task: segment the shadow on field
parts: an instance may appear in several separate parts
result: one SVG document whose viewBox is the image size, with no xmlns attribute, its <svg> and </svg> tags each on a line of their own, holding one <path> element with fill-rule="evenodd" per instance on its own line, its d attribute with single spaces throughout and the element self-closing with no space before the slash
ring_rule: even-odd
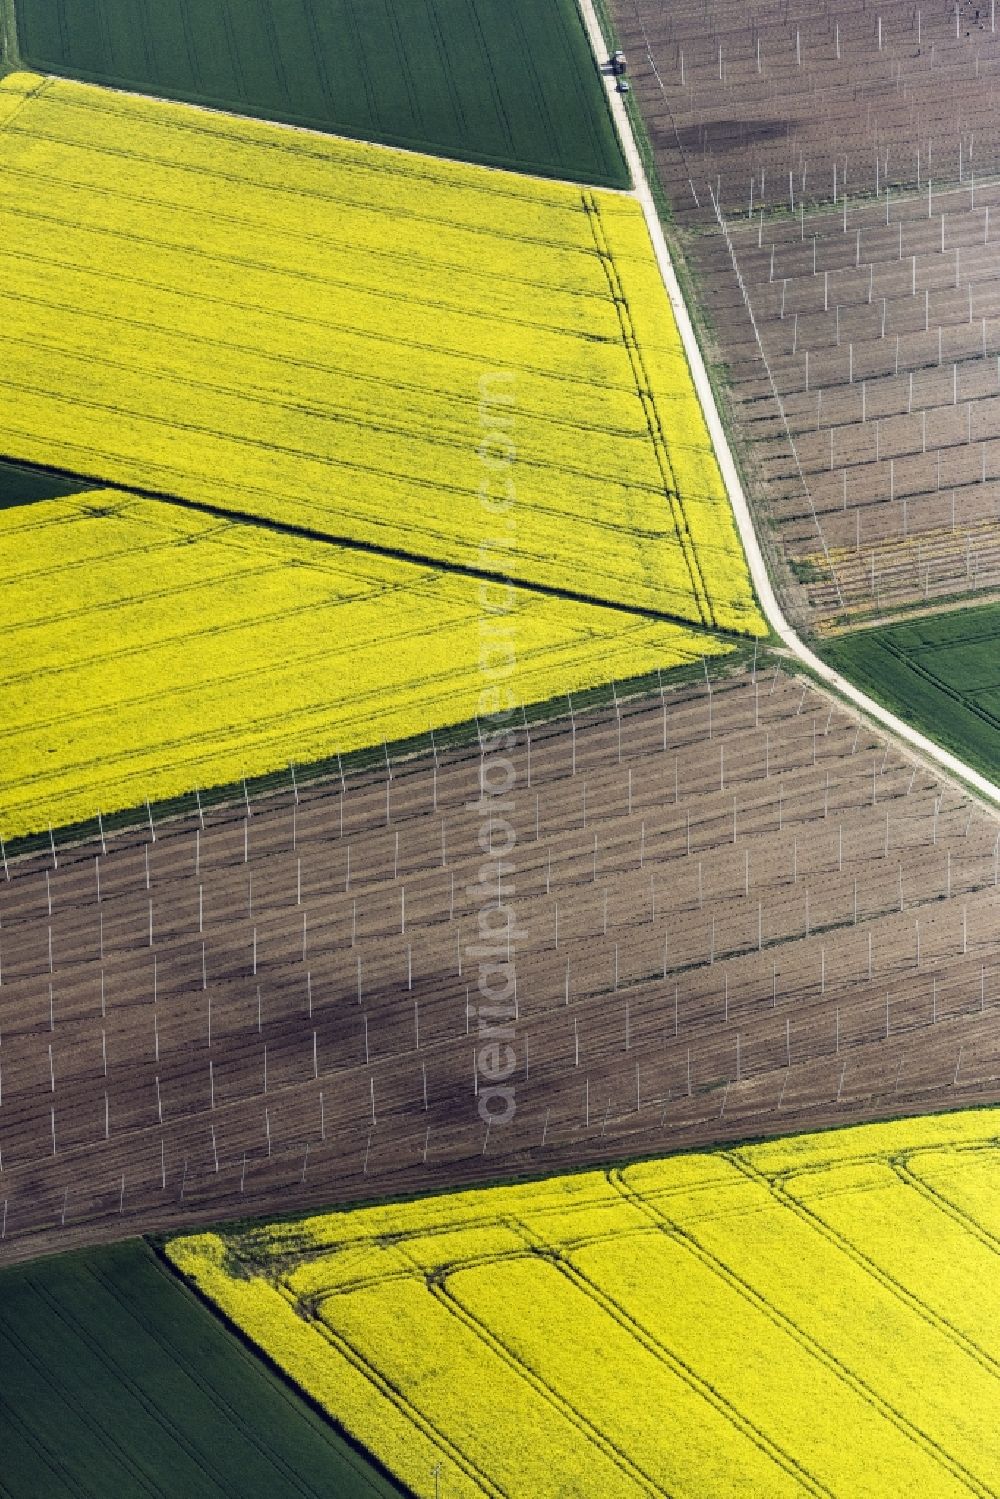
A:
<svg viewBox="0 0 1000 1499">
<path fill-rule="evenodd" d="M 92 482 L 81 479 L 72 479 L 52 474 L 44 470 L 0 460 L 0 510 L 90 491 L 95 488 Z"/>
<path fill-rule="evenodd" d="M 682 148 L 703 149 L 706 145 L 714 149 L 742 148 L 748 145 L 784 138 L 788 133 L 788 123 L 782 119 L 747 121 L 741 119 L 723 117 L 684 127 L 678 127 L 677 140 Z"/>
</svg>

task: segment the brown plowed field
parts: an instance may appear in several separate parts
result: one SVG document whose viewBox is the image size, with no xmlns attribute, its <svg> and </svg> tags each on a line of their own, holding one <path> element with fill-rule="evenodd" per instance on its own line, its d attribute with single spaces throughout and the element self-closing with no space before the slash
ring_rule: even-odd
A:
<svg viewBox="0 0 1000 1499">
<path fill-rule="evenodd" d="M 896 606 L 1000 590 L 1000 261 L 1000 183 L 985 188 L 903 198 L 800 217 L 729 226 L 728 245 L 720 235 L 700 246 L 700 268 L 718 290 L 713 309 L 718 325 L 729 329 L 726 348 L 737 424 L 753 448 L 755 468 L 785 553 L 805 570 L 810 601 L 819 618 L 846 618 Z M 753 323 L 744 308 L 734 261 L 749 297 Z"/>
<path fill-rule="evenodd" d="M 590 713 L 517 734 L 510 818 L 518 838 L 506 872 L 517 926 L 516 1118 L 486 1130 L 475 1098 L 477 916 L 495 902 L 488 816 L 478 806 L 479 750 L 397 765 L 393 771 L 299 790 L 190 821 L 119 835 L 100 845 L 14 862 L 0 885 L 0 1248 L 7 1259 L 139 1231 L 556 1170 L 617 1157 L 1000 1098 L 1000 935 L 996 820 L 873 736 L 817 692 L 770 664 L 766 670 Z"/>
<path fill-rule="evenodd" d="M 773 0 L 737 7 L 719 0 L 612 0 L 613 17 L 632 72 L 640 80 L 644 112 L 669 195 L 682 219 L 695 221 L 713 218 L 710 194 L 717 194 L 727 215 L 759 208 L 797 211 L 799 205 L 885 192 L 885 188 L 925 187 L 929 179 L 945 185 L 1000 171 L 1000 118 L 996 105 L 1000 66 L 1000 7 L 983 0 L 931 4 L 890 0 L 867 6 L 863 0 Z"/>
<path fill-rule="evenodd" d="M 650 0 L 616 0 L 613 9 L 682 249 L 696 277 L 716 362 L 723 365 L 733 423 L 758 513 L 766 519 L 775 552 L 789 564 L 786 602 L 796 616 L 829 627 L 964 596 L 992 597 L 1000 591 L 1000 95 L 1000 39 L 989 0 L 960 4 L 957 39 L 954 7 L 885 6 L 759 7 L 739 19 L 718 3 L 664 8 Z"/>
</svg>

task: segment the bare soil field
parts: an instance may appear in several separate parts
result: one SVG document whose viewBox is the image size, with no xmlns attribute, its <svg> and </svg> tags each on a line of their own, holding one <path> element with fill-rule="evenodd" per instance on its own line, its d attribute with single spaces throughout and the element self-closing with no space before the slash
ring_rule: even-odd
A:
<svg viewBox="0 0 1000 1499">
<path fill-rule="evenodd" d="M 952 7 L 770 7 L 737 26 L 720 5 L 672 8 L 669 17 L 649 0 L 617 0 L 613 12 L 684 253 L 694 277 L 748 481 L 786 580 L 786 603 L 799 622 L 829 629 L 968 597 L 991 598 L 1000 590 L 1000 282 L 997 274 L 1000 203 L 1000 40 L 989 0 Z"/>
<path fill-rule="evenodd" d="M 1000 585 L 1000 261 L 1000 183 L 900 197 L 810 215 L 737 224 L 699 245 L 699 265 L 715 292 L 712 309 L 718 327 L 728 329 L 725 350 L 736 422 L 752 449 L 754 467 L 784 554 L 804 582 L 817 620 L 840 622 L 903 606 L 996 592 Z"/>
<path fill-rule="evenodd" d="M 559 1170 L 619 1158 L 1000 1098 L 1000 943 L 997 820 L 774 663 L 709 685 L 708 681 L 519 731 L 509 755 L 514 781 L 496 801 L 479 796 L 484 760 L 473 747 L 212 812 L 8 863 L 0 881 L 0 1257 L 9 1260 L 131 1233 Z M 513 913 L 515 1118 L 486 1125 L 478 1110 L 480 929 L 506 920 Z"/>
<path fill-rule="evenodd" d="M 797 212 L 800 203 L 838 202 L 843 196 L 877 195 L 891 188 L 957 183 L 1000 170 L 1000 121 L 995 102 L 1000 69 L 1000 21 L 995 0 L 969 0 L 933 5 L 892 0 L 870 6 L 859 0 L 760 4 L 736 8 L 716 0 L 681 0 L 667 8 L 657 0 L 612 0 L 617 33 L 639 83 L 643 110 L 673 208 L 684 219 L 711 221 L 713 192 L 728 215 L 763 208 Z"/>
</svg>

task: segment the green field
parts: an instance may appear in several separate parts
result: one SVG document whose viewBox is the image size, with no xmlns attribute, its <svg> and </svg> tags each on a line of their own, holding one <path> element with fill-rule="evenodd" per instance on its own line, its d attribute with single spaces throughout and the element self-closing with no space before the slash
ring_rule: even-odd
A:
<svg viewBox="0 0 1000 1499">
<path fill-rule="evenodd" d="M 155 1495 L 178 1499 L 274 1499 L 278 1496 L 335 1496 L 339 1499 L 384 1499 L 404 1492 L 383 1477 L 328 1424 L 240 1344 L 161 1264 L 145 1244 L 132 1243 L 5 1270 L 0 1275 L 0 1495 L 15 1499 L 115 1499 Z"/>
<path fill-rule="evenodd" d="M 608 186 L 628 186 L 627 173 L 575 0 L 15 0 L 20 59 L 39 70 L 458 158 Z"/>
<path fill-rule="evenodd" d="M 827 643 L 822 652 L 831 664 L 905 720 L 993 779 L 1000 777 L 1000 604 L 961 610 L 839 637 Z"/>
</svg>

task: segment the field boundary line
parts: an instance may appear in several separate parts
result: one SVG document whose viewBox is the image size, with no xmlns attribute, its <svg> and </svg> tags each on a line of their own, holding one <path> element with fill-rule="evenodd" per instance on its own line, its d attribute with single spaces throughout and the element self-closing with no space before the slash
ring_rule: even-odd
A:
<svg viewBox="0 0 1000 1499">
<path fill-rule="evenodd" d="M 186 1368 L 177 1355 L 175 1346 L 154 1327 L 151 1321 L 141 1322 L 134 1306 L 124 1300 L 117 1285 L 101 1268 L 92 1265 L 88 1268 L 94 1280 L 121 1311 L 123 1318 L 138 1326 L 176 1368 L 183 1368 L 201 1393 L 203 1399 L 224 1417 L 245 1441 L 282 1473 L 285 1482 L 304 1499 L 322 1499 L 321 1492 L 305 1484 L 263 1440 L 263 1435 L 248 1425 L 239 1407 L 230 1401 L 221 1387 L 207 1379 L 200 1368 Z M 107 1354 L 127 1384 L 138 1392 L 135 1382 L 112 1356 Z M 199 1463 L 203 1462 L 202 1454 L 194 1445 L 185 1443 L 185 1448 Z M 105 1352 L 103 1344 L 93 1345 L 98 1356 L 102 1357 Z"/>
<path fill-rule="evenodd" d="M 307 1327 L 331 1347 L 423 1436 L 452 1461 L 466 1479 L 491 1499 L 514 1499 L 511 1495 L 494 1481 L 425 1411 L 420 1408 L 410 1396 L 378 1368 L 348 1336 L 320 1315 L 304 1317 Z M 302 1303 L 279 1285 L 275 1288 L 296 1316 L 303 1316 Z M 319 1396 L 313 1396 L 332 1419 L 351 1432 L 348 1422 L 332 1412 Z M 282 1367 L 276 1353 L 265 1349 L 269 1356 Z M 289 1377 L 297 1383 L 297 1376 L 289 1371 Z M 252 1334 L 246 1333 L 251 1342 L 257 1343 Z M 378 1462 L 384 1461 L 375 1453 Z"/>
<path fill-rule="evenodd" d="M 697 636 L 723 640 L 735 646 L 749 644 L 756 637 L 644 605 L 592 595 L 559 585 L 538 580 L 515 578 L 497 571 L 363 539 L 337 535 L 306 526 L 230 509 L 210 502 L 191 499 L 172 493 L 100 478 L 74 471 L 30 465 L 55 477 L 80 480 L 97 489 L 110 489 L 139 499 L 155 501 L 229 522 L 409 565 L 419 568 L 484 582 L 508 584 L 519 590 L 592 608 L 600 608 L 684 629 Z M 0 462 L 21 463 L 25 461 L 0 454 Z"/>
<path fill-rule="evenodd" d="M 625 295 L 618 269 L 601 220 L 599 204 L 593 194 L 583 193 L 582 198 L 598 254 L 607 279 L 633 376 L 636 394 L 641 404 L 663 484 L 680 551 L 685 561 L 694 597 L 703 623 L 707 626 L 714 626 L 714 612 L 696 550 L 693 545 L 683 507 L 683 499 L 677 487 L 659 413 L 641 351 L 631 307 Z"/>
<path fill-rule="evenodd" d="M 303 135 L 313 140 L 361 146 L 381 152 L 413 157 L 440 166 L 459 168 L 473 168 L 515 179 L 544 184 L 553 184 L 578 190 L 582 187 L 623 197 L 634 197 L 632 190 L 603 183 L 546 174 L 521 168 L 478 160 L 472 157 L 435 153 L 425 148 L 373 140 L 361 135 L 350 135 L 258 115 L 244 114 L 239 111 L 98 82 L 78 74 L 47 72 L 28 63 L 22 63 L 13 71 L 33 73 L 48 83 L 64 83 L 92 89 L 127 100 L 135 99 L 179 110 L 195 111 L 210 118 L 234 121 L 263 129 L 271 128 Z"/>
<path fill-rule="evenodd" d="M 384 749 L 382 744 L 296 763 L 300 784 L 322 801 L 337 803 L 343 792 L 341 772 L 351 786 L 384 786 L 385 770 Z M 614 691 L 624 721 L 647 710 L 659 684 L 650 673 L 577 693 L 576 711 L 611 714 Z M 731 653 L 693 660 L 670 669 L 678 685 L 665 687 L 686 708 L 703 695 L 704 658 L 717 691 L 725 692 L 732 679 L 732 668 L 742 666 L 739 646 Z M 241 779 L 201 790 L 204 812 L 220 823 L 243 822 L 246 792 Z M 563 696 L 532 702 L 533 717 L 528 729 L 540 744 L 570 732 Z M 198 794 L 194 791 L 152 802 L 161 830 L 165 823 L 178 838 L 193 830 Z M 434 749 L 427 733 L 390 740 L 387 746 L 392 756 L 393 778 L 421 774 L 422 758 Z M 449 756 L 447 763 L 471 765 L 477 761 L 479 740 L 473 718 L 445 730 L 437 748 Z M 294 788 L 286 768 L 248 777 L 251 800 L 257 805 L 293 796 Z M 105 828 L 138 839 L 138 846 L 148 840 L 148 811 L 144 799 L 114 814 L 104 813 Z M 53 828 L 60 839 L 60 853 L 80 859 L 79 849 L 91 838 L 100 836 L 96 815 L 90 819 L 84 818 Z M 45 831 L 26 834 L 5 844 L 15 880 L 20 875 L 15 861 L 43 850 L 51 853 L 49 834 Z M 600 728 L 613 719 L 588 720 L 587 727 Z M 569 766 L 554 777 L 556 781 L 569 780 Z"/>
<path fill-rule="evenodd" d="M 769 624 L 798 662 L 828 687 L 918 751 L 923 758 L 975 790 L 986 801 L 1000 809 L 1000 786 L 912 727 L 851 683 L 805 644 L 784 615 L 771 582 L 742 482 L 724 429 L 708 374 L 656 209 L 654 197 L 623 97 L 617 91 L 617 80 L 604 74 L 605 87 L 628 167 L 636 185 L 634 194 L 643 210 L 664 284 L 669 297 L 733 510 L 760 605 Z M 601 65 L 607 48 L 593 0 L 578 0 L 597 65 Z"/>
</svg>

